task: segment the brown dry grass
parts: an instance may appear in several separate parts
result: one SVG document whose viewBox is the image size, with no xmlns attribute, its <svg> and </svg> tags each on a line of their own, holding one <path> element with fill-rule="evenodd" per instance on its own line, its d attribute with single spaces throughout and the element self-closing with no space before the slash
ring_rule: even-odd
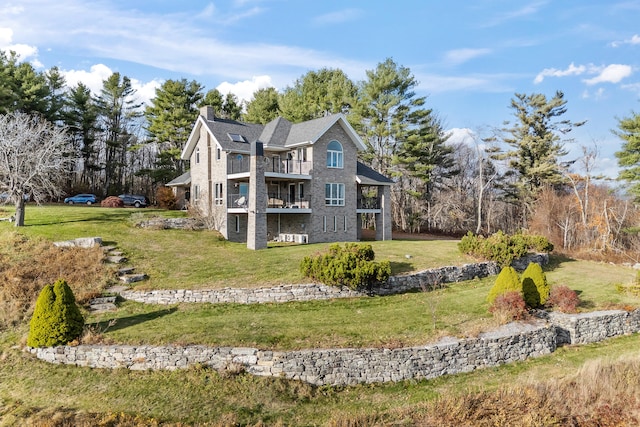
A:
<svg viewBox="0 0 640 427">
<path fill-rule="evenodd" d="M 112 275 L 111 270 L 103 262 L 104 255 L 102 249 L 98 247 L 89 249 L 75 248 L 59 248 L 42 239 L 33 239 L 14 233 L 8 233 L 3 235 L 0 241 L 0 330 L 25 321 L 31 313 L 40 290 L 47 284 L 53 283 L 60 278 L 65 279 L 73 291 L 77 301 L 81 304 L 100 294 Z"/>
</svg>

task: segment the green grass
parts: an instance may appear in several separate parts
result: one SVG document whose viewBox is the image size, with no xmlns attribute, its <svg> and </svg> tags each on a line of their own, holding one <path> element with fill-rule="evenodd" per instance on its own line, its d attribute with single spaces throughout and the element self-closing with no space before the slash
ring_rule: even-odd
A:
<svg viewBox="0 0 640 427">
<path fill-rule="evenodd" d="M 420 412 L 426 410 L 428 403 L 439 397 L 478 391 L 490 391 L 507 384 L 529 383 L 538 379 L 571 377 L 586 361 L 596 359 L 615 360 L 621 357 L 637 356 L 640 349 L 639 338 L 635 335 L 608 340 L 602 343 L 577 347 L 564 347 L 551 355 L 499 367 L 479 370 L 472 373 L 447 376 L 428 381 L 406 381 L 398 383 L 344 387 L 314 387 L 293 381 L 255 377 L 246 373 L 226 378 L 209 369 L 195 368 L 184 371 L 134 372 L 123 370 L 104 370 L 52 365 L 21 354 L 19 350 L 2 346 L 0 370 L 0 425 L 22 424 L 18 422 L 11 423 L 12 417 L 25 415 L 43 408 L 82 412 L 113 413 L 123 412 L 166 422 L 209 423 L 252 425 L 262 422 L 271 426 L 278 422 L 299 426 L 326 425 L 345 425 L 334 422 L 368 414 L 385 421 L 385 425 L 403 425 L 404 414 L 410 411 Z"/>
<path fill-rule="evenodd" d="M 118 246 L 136 269 L 149 275 L 150 279 L 139 286 L 146 289 L 195 289 L 233 287 L 248 287 L 309 282 L 299 273 L 299 262 L 304 256 L 326 250 L 329 245 L 319 244 L 284 246 L 272 246 L 265 250 L 255 251 L 247 249 L 245 244 L 220 241 L 216 233 L 209 231 L 163 230 L 133 228 L 131 220 L 132 215 L 161 215 L 180 216 L 183 212 L 146 209 L 115 209 L 95 207 L 55 205 L 43 206 L 29 205 L 26 210 L 25 226 L 20 231 L 26 235 L 43 237 L 52 241 L 95 236 L 102 237 L 103 241 Z M 459 254 L 456 240 L 437 240 L 426 246 L 424 241 L 401 241 L 371 242 L 377 258 L 391 260 L 392 274 L 400 274 L 445 265 L 458 265 L 473 262 L 472 258 Z M 0 232 L 15 229 L 8 223 L 0 223 Z"/>
<path fill-rule="evenodd" d="M 177 372 L 133 372 L 125 370 L 101 370 L 52 365 L 20 352 L 27 325 L 18 329 L 0 333 L 0 425 L 22 424 L 31 414 L 43 412 L 47 420 L 62 411 L 135 414 L 149 421 L 233 425 L 274 424 L 281 422 L 287 425 L 345 425 L 345 421 L 369 415 L 383 424 L 407 425 L 406 414 L 425 412 L 429 403 L 441 396 L 494 390 L 505 384 L 524 384 L 540 378 L 567 377 L 575 374 L 586 361 L 601 358 L 609 360 L 638 354 L 640 343 L 637 335 L 613 339 L 593 345 L 561 348 L 551 355 L 504 366 L 430 380 L 349 387 L 314 387 L 298 382 L 242 374 L 228 377 L 201 367 Z M 445 289 L 427 293 L 419 292 L 393 296 L 281 304 L 245 305 L 179 305 L 174 307 L 150 306 L 125 301 L 117 312 L 89 316 L 96 329 L 106 329 L 105 337 L 116 342 L 240 345 L 279 349 L 349 346 L 398 346 L 425 343 L 444 335 L 470 336 L 492 325 L 484 299 L 494 279 L 490 278 L 448 285 Z M 325 249 L 326 245 L 285 246 L 250 252 L 244 245 L 220 242 L 213 233 L 175 230 L 140 230 L 129 225 L 134 209 L 103 209 L 98 207 L 28 206 L 24 235 L 57 240 L 98 235 L 126 252 L 133 265 L 152 276 L 146 287 L 162 289 L 265 285 L 302 282 L 296 263 L 305 255 Z M 639 305 L 638 298 L 616 292 L 616 284 L 629 284 L 636 275 L 632 269 L 600 263 L 555 258 L 546 271 L 550 285 L 563 284 L 579 291 L 583 310 Z M 391 259 L 395 274 L 473 261 L 458 254 L 455 240 L 419 241 L 372 242 L 378 259 Z M 148 210 L 140 210 L 146 215 L 178 215 L 182 213 Z M 0 239 L 15 228 L 4 222 L 0 224 Z M 115 317 L 115 325 L 106 326 Z"/>
</svg>

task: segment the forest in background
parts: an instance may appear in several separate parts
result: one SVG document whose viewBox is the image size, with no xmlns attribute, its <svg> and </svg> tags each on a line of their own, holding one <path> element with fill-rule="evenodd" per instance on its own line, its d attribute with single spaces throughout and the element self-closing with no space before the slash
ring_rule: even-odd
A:
<svg viewBox="0 0 640 427">
<path fill-rule="evenodd" d="M 367 147 L 360 159 L 379 172 L 393 178 L 392 203 L 395 229 L 408 233 L 491 234 L 499 230 L 510 233 L 523 231 L 546 235 L 559 251 L 592 259 L 605 259 L 620 262 L 640 262 L 640 211 L 640 115 L 619 119 L 616 133 L 624 144 L 616 154 L 621 171 L 616 185 L 594 174 L 599 148 L 591 142 L 571 140 L 571 130 L 586 124 L 565 119 L 568 103 L 561 90 L 551 95 L 517 93 L 508 101 L 512 112 L 502 127 L 477 130 L 469 141 L 452 143 L 436 108 L 428 106 L 427 97 L 416 96 L 417 82 L 411 71 L 388 58 L 366 73 L 366 80 L 353 81 L 340 69 L 322 69 L 306 73 L 281 91 L 271 88 L 257 90 L 250 102 L 240 102 L 234 94 L 222 94 L 216 89 L 207 90 L 197 81 L 165 80 L 148 106 L 138 100 L 130 78 L 115 72 L 104 81 L 100 93 L 94 94 L 82 82 L 70 88 L 56 66 L 42 73 L 10 52 L 0 52 L 0 114 L 19 112 L 38 115 L 66 130 L 70 160 L 60 186 L 67 195 L 89 191 L 102 197 L 123 193 L 142 193 L 153 199 L 157 189 L 189 169 L 179 156 L 202 106 L 213 106 L 217 117 L 263 124 L 281 116 L 294 123 L 343 112 Z M 576 142 L 582 149 L 582 157 L 567 160 L 565 145 Z M 626 184 L 621 192 L 619 182 Z"/>
</svg>

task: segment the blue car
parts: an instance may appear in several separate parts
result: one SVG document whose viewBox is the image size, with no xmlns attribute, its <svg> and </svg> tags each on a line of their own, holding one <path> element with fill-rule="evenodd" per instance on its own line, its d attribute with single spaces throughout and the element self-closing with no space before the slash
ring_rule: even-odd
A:
<svg viewBox="0 0 640 427">
<path fill-rule="evenodd" d="M 91 205 L 98 202 L 97 197 L 93 194 L 77 194 L 77 195 L 70 197 L 64 199 L 64 203 L 72 205 L 75 204 L 84 204 Z"/>
</svg>

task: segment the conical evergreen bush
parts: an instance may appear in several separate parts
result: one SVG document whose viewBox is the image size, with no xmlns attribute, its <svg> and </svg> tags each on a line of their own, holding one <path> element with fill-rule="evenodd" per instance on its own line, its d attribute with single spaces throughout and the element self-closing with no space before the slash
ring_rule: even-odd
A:
<svg viewBox="0 0 640 427">
<path fill-rule="evenodd" d="M 525 302 L 532 308 L 540 307 L 546 303 L 549 297 L 550 291 L 550 287 L 547 282 L 546 277 L 541 266 L 537 263 L 530 263 L 522 274 L 522 285 Z"/>
<path fill-rule="evenodd" d="M 514 291 L 522 293 L 522 285 L 518 274 L 514 268 L 510 266 L 503 267 L 496 279 L 496 282 L 489 292 L 487 300 L 491 305 L 498 296 L 509 291 Z"/>
<path fill-rule="evenodd" d="M 30 330 L 26 345 L 32 347 L 46 347 L 64 345 L 81 336 L 85 320 L 75 302 L 75 298 L 72 291 L 63 279 L 56 281 L 53 285 L 49 284 L 44 287 L 37 300 L 33 316 L 30 322 Z"/>
</svg>

